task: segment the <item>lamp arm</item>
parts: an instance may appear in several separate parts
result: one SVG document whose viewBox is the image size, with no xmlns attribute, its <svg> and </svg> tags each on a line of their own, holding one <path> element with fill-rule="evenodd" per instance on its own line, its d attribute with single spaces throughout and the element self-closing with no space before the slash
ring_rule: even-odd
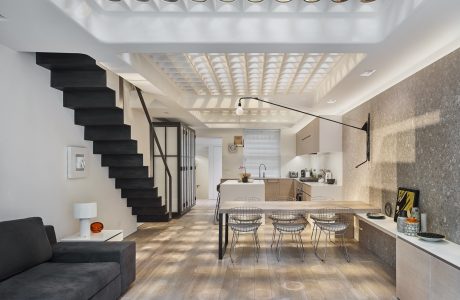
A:
<svg viewBox="0 0 460 300">
<path fill-rule="evenodd" d="M 360 130 L 367 131 L 366 127 L 367 129 L 366 123 L 363 127 L 359 127 L 347 124 L 331 119 L 327 118 L 317 115 L 299 110 L 282 105 L 274 103 L 255 97 L 241 97 L 239 100 L 239 104 L 241 104 L 241 100 L 248 100 L 252 99 L 269 104 L 300 113 L 308 115 L 332 122 L 345 126 Z"/>
</svg>

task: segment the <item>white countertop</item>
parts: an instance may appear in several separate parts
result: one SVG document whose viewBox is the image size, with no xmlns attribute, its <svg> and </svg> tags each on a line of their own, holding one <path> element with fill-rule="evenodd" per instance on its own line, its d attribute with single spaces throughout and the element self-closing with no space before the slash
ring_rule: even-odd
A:
<svg viewBox="0 0 460 300">
<path fill-rule="evenodd" d="M 270 177 L 260 178 L 256 177 L 255 180 L 294 180 L 300 183 L 305 184 L 316 187 L 328 187 L 333 186 L 337 187 L 338 186 L 342 186 L 335 183 L 336 184 L 331 184 L 315 182 L 303 182 L 298 178 L 280 177 Z"/>
<path fill-rule="evenodd" d="M 387 218 L 382 220 L 376 219 L 368 219 L 365 213 L 359 213 L 355 215 L 357 215 L 359 219 L 379 229 L 396 238 L 403 240 L 424 251 L 429 253 L 434 256 L 460 269 L 460 245 L 446 240 L 438 242 L 431 242 L 425 241 L 417 237 L 408 236 L 403 233 L 397 232 L 397 225 L 392 218 L 387 217 Z"/>
<path fill-rule="evenodd" d="M 227 180 L 221 184 L 221 186 L 224 185 L 263 185 L 265 184 L 263 180 L 254 180 L 251 182 L 246 182 L 248 183 L 241 182 L 237 180 Z"/>
</svg>

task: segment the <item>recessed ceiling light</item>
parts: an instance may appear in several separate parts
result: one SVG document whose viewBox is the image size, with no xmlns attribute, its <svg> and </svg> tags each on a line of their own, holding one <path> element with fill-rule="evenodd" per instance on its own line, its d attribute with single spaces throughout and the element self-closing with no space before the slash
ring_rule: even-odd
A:
<svg viewBox="0 0 460 300">
<path fill-rule="evenodd" d="M 304 0 L 305 2 L 312 3 L 319 2 L 319 0 Z"/>
<path fill-rule="evenodd" d="M 333 104 L 336 103 L 336 100 L 334 99 L 330 99 L 326 102 L 329 104 Z"/>
<path fill-rule="evenodd" d="M 360 74 L 361 77 L 369 77 L 373 75 L 376 71 L 376 69 L 371 69 L 373 70 L 368 70 Z"/>
<path fill-rule="evenodd" d="M 249 2 L 256 3 L 262 2 L 264 0 L 248 0 Z"/>
<path fill-rule="evenodd" d="M 331 0 L 332 2 L 337 3 L 342 3 L 347 1 L 349 0 Z"/>
<path fill-rule="evenodd" d="M 374 0 L 359 0 L 363 3 L 370 3 L 376 1 Z"/>
<path fill-rule="evenodd" d="M 136 0 L 139 2 L 149 2 L 149 0 Z"/>
<path fill-rule="evenodd" d="M 290 2 L 292 0 L 276 0 L 277 2 L 284 3 Z"/>
</svg>

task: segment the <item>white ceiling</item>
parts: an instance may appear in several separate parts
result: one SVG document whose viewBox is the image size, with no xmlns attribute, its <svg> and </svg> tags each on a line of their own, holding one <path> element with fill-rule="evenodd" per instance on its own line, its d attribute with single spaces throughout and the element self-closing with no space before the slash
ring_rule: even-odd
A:
<svg viewBox="0 0 460 300">
<path fill-rule="evenodd" d="M 1 0 L 0 6 L 0 35 L 0 43 L 19 51 L 86 52 L 104 65 L 146 91 L 154 113 L 162 117 L 179 118 L 194 126 L 217 127 L 262 127 L 277 128 L 299 126 L 305 121 L 302 115 L 252 101 L 243 102 L 246 114 L 239 118 L 233 113 L 240 96 L 258 96 L 267 100 L 319 114 L 341 114 L 372 97 L 460 46 L 460 0 L 377 0 L 368 4 L 353 0 L 340 4 L 325 0 L 313 4 L 298 0 L 282 3 L 275 0 L 265 0 L 259 3 L 240 0 L 228 3 L 218 0 L 208 0 L 201 3 L 190 0 L 179 0 L 173 3 L 162 0 L 150 0 L 146 2 L 131 0 L 112 1 L 106 0 Z M 376 69 L 371 77 L 361 77 L 362 72 Z"/>
</svg>

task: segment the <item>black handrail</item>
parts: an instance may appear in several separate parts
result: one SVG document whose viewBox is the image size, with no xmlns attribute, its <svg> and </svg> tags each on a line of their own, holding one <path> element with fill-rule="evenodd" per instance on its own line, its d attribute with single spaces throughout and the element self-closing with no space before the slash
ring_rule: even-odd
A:
<svg viewBox="0 0 460 300">
<path fill-rule="evenodd" d="M 161 157 L 164 164 L 165 168 L 168 178 L 168 186 L 169 192 L 165 191 L 166 195 L 165 196 L 169 201 L 169 217 L 172 218 L 172 178 L 171 173 L 168 166 L 166 158 L 164 154 L 157 136 L 149 113 L 143 97 L 142 92 L 138 87 L 135 87 L 146 117 L 148 121 L 151 134 L 151 138 L 153 135 L 153 139 L 159 151 Z M 154 158 L 153 156 L 154 148 L 154 144 L 150 142 L 150 166 L 153 171 L 153 162 Z"/>
</svg>

